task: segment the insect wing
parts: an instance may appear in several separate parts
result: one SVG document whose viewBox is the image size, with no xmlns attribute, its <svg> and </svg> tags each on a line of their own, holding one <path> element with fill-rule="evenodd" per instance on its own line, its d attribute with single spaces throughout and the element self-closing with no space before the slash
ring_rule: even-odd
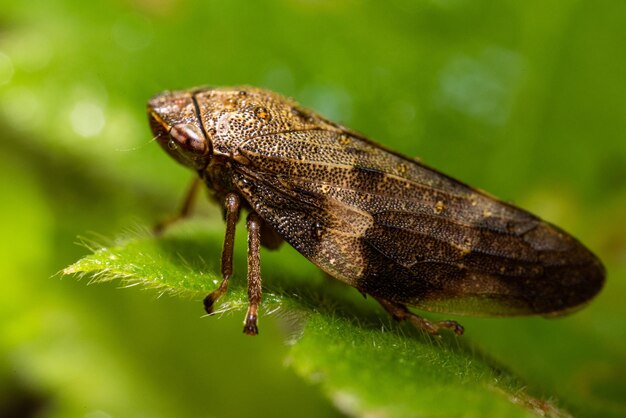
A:
<svg viewBox="0 0 626 418">
<path fill-rule="evenodd" d="M 498 200 L 423 165 L 382 148 L 345 130 L 319 130 L 293 131 L 253 138 L 241 144 L 238 151 L 249 163 L 234 167 L 234 183 L 256 212 L 298 251 L 329 274 L 375 296 L 432 310 L 463 314 L 514 315 L 561 312 L 581 304 L 597 293 L 602 285 L 604 274 L 601 264 L 587 249 L 567 234 L 522 210 Z"/>
</svg>

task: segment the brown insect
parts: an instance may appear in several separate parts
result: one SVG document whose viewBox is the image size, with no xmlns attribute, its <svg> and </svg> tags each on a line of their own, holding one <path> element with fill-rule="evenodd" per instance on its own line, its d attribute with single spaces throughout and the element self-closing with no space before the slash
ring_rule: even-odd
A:
<svg viewBox="0 0 626 418">
<path fill-rule="evenodd" d="M 271 91 L 248 87 L 237 87 L 165 92 L 149 100 L 148 111 L 151 127 L 160 145 L 177 161 L 196 171 L 218 202 L 224 205 L 226 229 L 221 268 L 223 280 L 219 287 L 204 299 L 205 310 L 211 314 L 215 302 L 226 292 L 231 275 L 235 227 L 242 207 L 248 211 L 248 284 L 249 306 L 243 331 L 249 335 L 257 335 L 257 310 L 261 298 L 260 245 L 275 249 L 283 239 L 328 274 L 375 298 L 395 319 L 409 321 L 432 335 L 445 328 L 462 335 L 464 329 L 455 321 L 430 322 L 407 309 L 407 305 L 445 313 L 500 316 L 562 314 L 582 306 L 601 290 L 606 273 L 599 259 L 569 234 L 525 211 L 468 186 L 418 162 L 381 147 L 361 135 L 328 120 Z M 186 216 L 198 186 L 196 180 L 178 217 Z"/>
</svg>

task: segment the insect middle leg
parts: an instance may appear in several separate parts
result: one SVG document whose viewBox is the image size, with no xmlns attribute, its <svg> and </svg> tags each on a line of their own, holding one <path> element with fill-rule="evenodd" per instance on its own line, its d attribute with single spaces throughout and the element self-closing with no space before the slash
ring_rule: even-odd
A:
<svg viewBox="0 0 626 418">
<path fill-rule="evenodd" d="M 255 212 L 250 212 L 247 219 L 248 237 L 248 269 L 247 273 L 248 287 L 248 296 L 249 304 L 245 319 L 243 333 L 253 336 L 258 334 L 257 317 L 258 306 L 261 300 L 262 292 L 260 269 L 260 251 L 262 222 L 259 216 Z"/>
<path fill-rule="evenodd" d="M 432 335 L 437 335 L 441 329 L 448 329 L 452 331 L 457 335 L 463 335 L 464 329 L 460 324 L 455 321 L 449 320 L 440 321 L 436 322 L 432 322 L 410 311 L 405 305 L 387 300 L 374 297 L 392 317 L 398 321 L 407 320 L 414 326 Z"/>
<path fill-rule="evenodd" d="M 225 213 L 226 229 L 223 247 L 221 265 L 222 281 L 217 289 L 205 297 L 204 302 L 205 311 L 209 314 L 213 313 L 213 308 L 216 301 L 227 291 L 229 280 L 232 275 L 233 269 L 233 258 L 235 231 L 241 208 L 240 199 L 238 195 L 234 193 L 228 193 L 225 198 Z"/>
</svg>

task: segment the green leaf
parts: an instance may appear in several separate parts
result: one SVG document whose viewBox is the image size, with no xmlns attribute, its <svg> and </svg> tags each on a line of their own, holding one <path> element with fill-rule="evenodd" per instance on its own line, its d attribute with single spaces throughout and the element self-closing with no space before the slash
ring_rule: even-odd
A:
<svg viewBox="0 0 626 418">
<path fill-rule="evenodd" d="M 264 318 L 275 317 L 284 324 L 291 348 L 287 359 L 297 373 L 318 385 L 341 411 L 352 416 L 379 416 L 400 417 L 423 416 L 462 416 L 471 417 L 494 416 L 567 416 L 566 412 L 558 408 L 552 396 L 550 401 L 538 399 L 530 395 L 525 384 L 485 354 L 466 337 L 458 338 L 451 335 L 433 338 L 404 325 L 395 324 L 374 305 L 355 298 L 356 292 L 324 276 L 292 249 L 285 246 L 279 252 L 262 252 L 262 272 L 265 291 L 261 308 L 261 334 Z M 160 238 L 152 237 L 147 231 L 131 233 L 105 246 L 86 240 L 82 241 L 94 252 L 64 270 L 63 274 L 89 278 L 93 282 L 119 280 L 123 287 L 143 286 L 163 294 L 167 293 L 199 299 L 217 286 L 220 280 L 218 263 L 223 232 L 222 225 L 205 225 L 191 221 L 176 226 Z M 219 303 L 217 314 L 233 311 L 243 314 L 247 305 L 247 294 L 241 268 L 232 281 L 229 291 Z M 236 268 L 245 266 L 244 245 L 237 245 Z M 245 238 L 241 227 L 237 237 L 240 242 Z"/>
</svg>

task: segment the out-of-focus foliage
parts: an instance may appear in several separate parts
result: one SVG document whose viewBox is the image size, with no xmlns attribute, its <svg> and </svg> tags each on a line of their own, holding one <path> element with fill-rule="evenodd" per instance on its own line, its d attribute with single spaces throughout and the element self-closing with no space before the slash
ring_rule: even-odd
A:
<svg viewBox="0 0 626 418">
<path fill-rule="evenodd" d="M 339 340 L 326 352 L 313 332 L 291 349 L 284 342 L 293 335 L 281 319 L 262 318 L 262 335 L 254 339 L 241 336 L 241 315 L 202 319 L 199 299 L 156 297 L 157 291 L 119 290 L 120 282 L 92 287 L 54 274 L 90 251 L 73 243 L 86 234 L 99 243 L 149 225 L 176 208 L 190 175 L 153 144 L 143 111 L 148 97 L 162 90 L 204 85 L 250 84 L 278 90 L 404 154 L 420 156 L 426 163 L 520 205 L 567 229 L 594 250 L 607 263 L 607 289 L 586 309 L 565 319 L 463 319 L 467 342 L 501 365 L 537 398 L 554 400 L 557 406 L 578 416 L 626 416 L 626 334 L 624 297 L 626 293 L 626 97 L 625 2 L 615 1 L 490 1 L 441 0 L 370 2 L 317 0 L 237 1 L 145 0 L 102 2 L 0 0 L 0 231 L 0 416 L 88 416 L 327 416 L 338 413 L 325 396 L 333 379 L 348 379 L 342 371 L 356 363 L 348 341 Z M 195 274 L 218 261 L 219 240 L 197 250 L 184 239 L 175 247 Z M 271 283 L 273 266 L 298 255 L 286 248 L 275 254 L 264 253 L 264 278 Z M 354 316 L 344 318 L 353 324 L 376 309 L 354 298 Z M 307 293 L 328 286 L 311 266 Z M 203 203 L 198 213 L 218 227 L 219 211 Z M 292 372 L 329 378 L 307 383 Z M 246 264 L 239 260 L 234 280 L 243 281 Z M 431 403 L 446 402 L 446 392 L 442 391 Z M 351 401 L 350 396 L 333 400 L 335 405 Z M 353 294 L 340 286 L 331 293 Z M 282 367 L 288 355 L 295 367 Z M 303 325 L 305 336 L 314 324 Z"/>
</svg>

